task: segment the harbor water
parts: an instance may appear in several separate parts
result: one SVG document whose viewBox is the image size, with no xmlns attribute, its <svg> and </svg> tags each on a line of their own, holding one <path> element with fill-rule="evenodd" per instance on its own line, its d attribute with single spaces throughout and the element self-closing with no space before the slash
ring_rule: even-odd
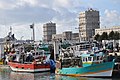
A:
<svg viewBox="0 0 120 80">
<path fill-rule="evenodd" d="M 120 78 L 93 78 L 81 77 L 77 77 L 63 76 L 51 74 L 49 72 L 35 73 L 25 73 L 15 72 L 11 71 L 9 67 L 5 68 L 0 68 L 0 80 L 120 80 Z"/>
</svg>

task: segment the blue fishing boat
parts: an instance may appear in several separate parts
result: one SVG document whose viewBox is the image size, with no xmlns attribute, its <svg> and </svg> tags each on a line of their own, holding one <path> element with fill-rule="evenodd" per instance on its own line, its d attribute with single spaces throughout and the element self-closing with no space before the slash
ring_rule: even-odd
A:
<svg viewBox="0 0 120 80">
<path fill-rule="evenodd" d="M 58 64 L 61 62 L 56 63 L 57 68 L 56 69 L 56 74 L 68 76 L 83 76 L 87 77 L 85 76 L 90 77 L 111 77 L 112 75 L 113 70 L 114 66 L 114 58 L 112 61 L 108 61 L 106 58 L 106 54 L 105 56 L 104 53 L 101 51 L 95 53 L 93 54 L 81 54 L 81 57 L 76 57 L 78 58 L 74 57 L 62 58 L 61 63 L 62 64 Z M 66 65 L 68 66 L 63 66 Z"/>
</svg>

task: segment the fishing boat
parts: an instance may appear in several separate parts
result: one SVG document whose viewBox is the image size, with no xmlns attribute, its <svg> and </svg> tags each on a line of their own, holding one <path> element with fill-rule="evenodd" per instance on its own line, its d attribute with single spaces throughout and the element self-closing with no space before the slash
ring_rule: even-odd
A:
<svg viewBox="0 0 120 80">
<path fill-rule="evenodd" d="M 87 53 L 85 54 L 81 54 L 81 56 L 80 57 L 76 57 L 72 56 L 73 57 L 67 56 L 67 57 L 66 59 L 64 54 L 63 56 L 59 62 L 55 64 L 58 66 L 57 67 L 56 70 L 56 74 L 60 75 L 69 76 L 76 76 L 91 77 L 111 77 L 112 75 L 113 70 L 114 66 L 115 62 L 114 64 L 114 59 L 110 61 L 106 60 L 106 58 L 104 57 L 106 57 L 102 51 L 100 51 L 93 54 L 89 54 Z"/>
<path fill-rule="evenodd" d="M 41 53 L 41 52 L 45 52 L 43 51 L 38 51 L 40 52 L 36 51 L 38 52 L 32 50 L 31 53 L 22 53 L 18 54 L 20 53 L 16 54 L 13 54 L 12 57 L 12 59 L 15 55 L 16 57 L 16 59 L 9 60 L 8 64 L 10 67 L 12 71 L 21 72 L 34 72 L 32 73 L 37 72 L 43 72 L 50 71 L 50 66 L 49 62 L 46 61 L 49 59 L 49 56 L 46 56 Z"/>
<path fill-rule="evenodd" d="M 9 62 L 9 65 L 12 70 L 12 71 L 21 72 L 43 72 L 50 71 L 50 65 L 49 64 L 41 63 L 42 64 L 38 63 L 23 63 L 25 64 L 14 62 Z"/>
</svg>

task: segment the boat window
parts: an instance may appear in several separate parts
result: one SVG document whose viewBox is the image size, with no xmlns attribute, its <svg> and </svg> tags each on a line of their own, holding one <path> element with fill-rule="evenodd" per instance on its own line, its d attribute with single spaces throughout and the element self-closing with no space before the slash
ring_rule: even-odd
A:
<svg viewBox="0 0 120 80">
<path fill-rule="evenodd" d="M 16 54 L 19 54 L 19 51 L 16 51 Z"/>
<path fill-rule="evenodd" d="M 97 60 L 99 60 L 99 56 L 97 56 Z"/>
<path fill-rule="evenodd" d="M 24 69 L 24 67 L 21 68 Z"/>
<path fill-rule="evenodd" d="M 33 56 L 35 56 L 35 53 L 33 53 Z"/>
<path fill-rule="evenodd" d="M 102 60 L 102 57 L 99 57 L 100 60 Z"/>
<path fill-rule="evenodd" d="M 87 63 L 87 59 L 86 57 L 86 61 Z"/>
<path fill-rule="evenodd" d="M 86 62 L 88 61 L 87 57 L 83 57 L 83 61 Z"/>
<path fill-rule="evenodd" d="M 94 62 L 96 60 L 96 56 L 94 56 L 93 59 Z"/>
<path fill-rule="evenodd" d="M 78 50 L 78 46 L 76 46 L 77 51 Z"/>
<path fill-rule="evenodd" d="M 38 55 L 38 52 L 36 52 L 36 55 Z"/>
<path fill-rule="evenodd" d="M 87 58 L 83 57 L 83 61 L 86 61 L 86 59 Z"/>
<path fill-rule="evenodd" d="M 92 57 L 88 57 L 88 61 L 91 61 L 92 59 Z"/>
<path fill-rule="evenodd" d="M 90 49 L 90 45 L 86 45 L 87 50 L 89 47 Z"/>
<path fill-rule="evenodd" d="M 43 54 L 43 52 L 39 52 L 39 54 Z"/>
<path fill-rule="evenodd" d="M 73 49 L 76 50 L 76 47 Z"/>
</svg>

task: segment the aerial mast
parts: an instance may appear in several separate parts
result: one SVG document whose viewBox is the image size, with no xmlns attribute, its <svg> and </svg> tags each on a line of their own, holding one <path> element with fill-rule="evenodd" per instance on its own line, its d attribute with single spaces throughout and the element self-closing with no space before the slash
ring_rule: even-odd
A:
<svg viewBox="0 0 120 80">
<path fill-rule="evenodd" d="M 33 41 L 35 41 L 35 33 L 34 26 L 34 22 L 31 26 L 30 24 L 30 27 L 33 31 Z"/>
</svg>

